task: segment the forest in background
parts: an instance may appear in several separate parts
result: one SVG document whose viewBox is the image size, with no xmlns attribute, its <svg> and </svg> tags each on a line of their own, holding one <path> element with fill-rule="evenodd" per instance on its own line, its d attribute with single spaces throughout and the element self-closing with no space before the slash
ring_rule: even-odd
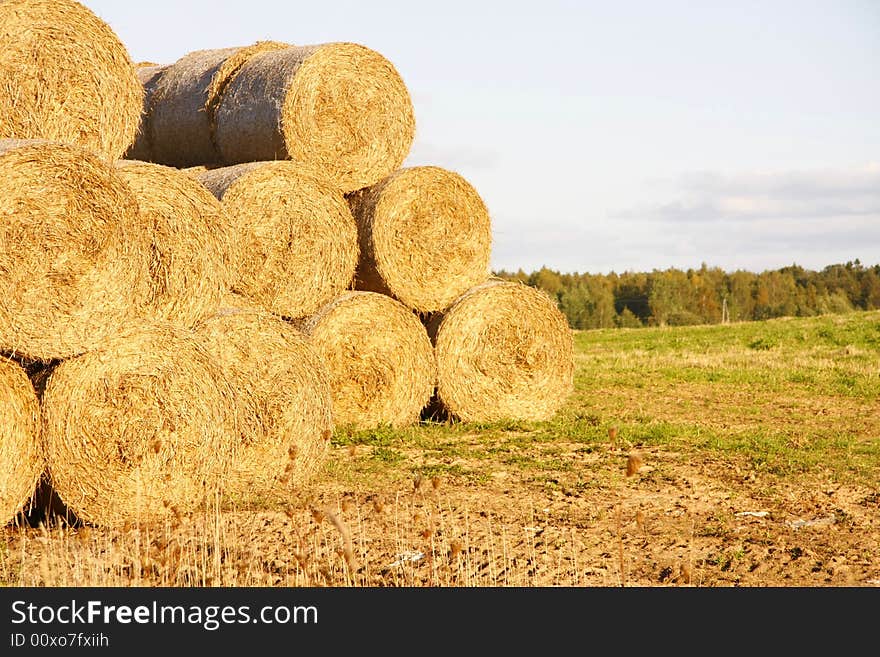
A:
<svg viewBox="0 0 880 657">
<path fill-rule="evenodd" d="M 880 264 L 865 266 L 857 259 L 846 263 L 828 265 L 820 271 L 809 270 L 795 264 L 778 269 L 757 273 L 741 270 L 730 272 L 703 263 L 699 269 L 676 269 L 600 274 L 559 272 L 544 267 L 532 273 L 496 271 L 495 276 L 508 280 L 516 280 L 544 290 L 557 300 L 560 308 L 574 329 L 708 324 L 767 319 L 786 316 L 810 316 L 880 308 Z"/>
</svg>

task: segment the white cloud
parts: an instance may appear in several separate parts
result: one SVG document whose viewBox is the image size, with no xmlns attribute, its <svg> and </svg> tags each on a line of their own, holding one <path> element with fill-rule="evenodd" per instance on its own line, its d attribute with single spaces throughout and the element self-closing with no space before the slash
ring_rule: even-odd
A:
<svg viewBox="0 0 880 657">
<path fill-rule="evenodd" d="M 677 198 L 662 202 L 623 210 L 613 215 L 622 219 L 668 223 L 754 221 L 772 219 L 836 220 L 843 216 L 880 217 L 880 164 L 870 163 L 861 167 L 845 170 L 791 171 L 777 172 L 746 172 L 732 175 L 705 171 L 688 173 L 681 176 L 677 184 Z"/>
</svg>

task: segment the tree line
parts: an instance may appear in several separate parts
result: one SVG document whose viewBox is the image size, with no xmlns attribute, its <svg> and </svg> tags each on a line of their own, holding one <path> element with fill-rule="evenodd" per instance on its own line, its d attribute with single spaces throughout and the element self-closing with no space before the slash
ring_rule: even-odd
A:
<svg viewBox="0 0 880 657">
<path fill-rule="evenodd" d="M 577 329 L 705 324 L 766 319 L 785 316 L 808 316 L 880 308 L 880 264 L 866 267 L 857 259 L 846 263 L 829 265 L 819 271 L 808 270 L 795 264 L 759 273 L 741 270 L 730 272 L 703 263 L 699 269 L 675 269 L 601 274 L 579 273 L 562 273 L 544 267 L 532 273 L 496 271 L 495 276 L 508 280 L 516 280 L 544 290 L 557 300 L 571 327 Z"/>
</svg>

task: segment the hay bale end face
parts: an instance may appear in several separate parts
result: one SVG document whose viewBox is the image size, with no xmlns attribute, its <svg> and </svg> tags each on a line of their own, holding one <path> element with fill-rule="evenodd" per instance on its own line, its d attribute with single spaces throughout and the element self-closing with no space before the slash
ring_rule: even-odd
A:
<svg viewBox="0 0 880 657">
<path fill-rule="evenodd" d="M 192 176 L 173 168 L 144 162 L 121 160 L 116 163 L 117 172 L 133 192 L 139 207 L 143 228 L 151 237 L 149 274 L 150 294 L 144 312 L 149 317 L 173 321 L 190 328 L 200 320 L 213 314 L 232 284 L 234 256 L 232 234 L 223 218 L 221 203 Z"/>
<path fill-rule="evenodd" d="M 377 183 L 402 165 L 412 145 L 415 127 L 414 112 L 409 92 L 395 67 L 382 55 L 362 45 L 351 43 L 329 43 L 319 45 L 295 47 L 260 53 L 250 58 L 227 85 L 215 112 L 216 142 L 223 161 L 228 164 L 263 160 L 290 159 L 309 164 L 328 176 L 346 193 Z"/>
<path fill-rule="evenodd" d="M 464 421 L 529 420 L 547 420 L 565 403 L 573 388 L 573 342 L 571 330 L 555 302 L 541 291 L 521 284 L 492 280 L 471 289 L 429 323 L 428 329 L 434 342 L 438 369 L 437 397 L 443 408 L 452 416 Z"/>
<path fill-rule="evenodd" d="M 392 295 L 409 307 L 422 313 L 441 311 L 467 290 L 486 280 L 490 273 L 491 235 L 490 217 L 485 204 L 473 186 L 459 174 L 439 167 L 425 166 L 401 169 L 376 185 L 351 194 L 349 200 L 358 228 L 361 255 L 356 276 L 356 288 Z"/>
<path fill-rule="evenodd" d="M 6 0 L 0 4 L 0 87 L 0 138 L 39 139 L 77 144 L 111 161 L 120 158 L 134 140 L 139 123 L 144 93 L 127 50 L 109 26 L 86 7 L 72 0 Z"/>
<path fill-rule="evenodd" d="M 251 305 L 245 298 L 232 294 L 227 296 L 217 313 L 196 327 L 196 334 L 206 342 L 209 352 L 217 359 L 233 384 L 241 429 L 241 443 L 224 482 L 224 494 L 237 502 L 258 501 L 290 501 L 291 496 L 305 489 L 328 457 L 333 426 L 330 376 L 325 364 L 303 334 L 288 323 L 266 311 Z"/>
<path fill-rule="evenodd" d="M 25 509 L 35 492 L 39 479 L 45 468 L 40 438 L 39 403 L 36 394 L 24 369 L 12 360 L 0 357 L 0 524 L 5 525 L 12 521 L 18 513 Z"/>
<path fill-rule="evenodd" d="M 125 321 L 134 316 L 147 294 L 147 269 L 148 237 L 139 225 L 137 205 L 132 193 L 112 165 L 82 148 L 43 141 L 0 140 L 0 349 L 14 356 L 42 360 L 65 358 L 95 348 Z"/>
<path fill-rule="evenodd" d="M 201 50 L 190 52 L 166 68 L 151 99 L 149 130 L 152 158 L 154 162 L 180 168 L 223 163 L 215 144 L 215 109 L 223 92 L 249 58 L 260 52 L 287 47 L 287 44 L 265 41 L 248 46 Z"/>
<path fill-rule="evenodd" d="M 221 202 L 226 217 L 240 246 L 238 277 L 232 288 L 268 310 L 280 316 L 293 319 L 307 316 L 351 286 L 358 258 L 357 230 L 349 206 L 340 190 L 299 163 L 286 161 L 243 164 L 204 171 L 198 178 Z"/>
<path fill-rule="evenodd" d="M 303 329 L 309 336 L 311 343 L 327 364 L 331 378 L 334 414 L 337 426 L 345 425 L 357 429 L 373 428 L 381 425 L 404 426 L 417 422 L 434 389 L 436 374 L 434 354 L 425 328 L 414 313 L 394 299 L 376 292 L 346 292 L 303 323 Z"/>
<path fill-rule="evenodd" d="M 165 323 L 123 329 L 101 348 L 60 363 L 49 375 L 42 397 L 42 424 L 49 476 L 53 490 L 79 519 L 98 525 L 119 526 L 128 523 L 151 522 L 176 513 L 186 513 L 199 507 L 220 485 L 237 448 L 239 434 L 233 403 L 233 390 L 224 372 L 193 333 Z"/>
</svg>

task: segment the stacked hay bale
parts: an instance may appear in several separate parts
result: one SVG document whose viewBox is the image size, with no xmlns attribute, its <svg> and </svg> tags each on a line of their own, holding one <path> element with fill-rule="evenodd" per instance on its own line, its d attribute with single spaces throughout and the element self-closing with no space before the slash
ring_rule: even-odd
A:
<svg viewBox="0 0 880 657">
<path fill-rule="evenodd" d="M 358 227 L 361 255 L 357 273 L 357 288 L 391 295 L 420 314 L 442 311 L 469 288 L 485 281 L 490 274 L 491 227 L 489 214 L 485 204 L 473 186 L 459 174 L 436 166 L 402 168 L 376 184 L 350 195 L 349 199 Z"/>
<path fill-rule="evenodd" d="M 141 312 L 145 315 L 169 320 L 190 328 L 215 312 L 232 284 L 238 261 L 239 241 L 231 229 L 218 200 L 193 178 L 174 168 L 138 161 L 121 160 L 116 163 L 116 171 L 132 192 L 137 202 L 144 232 L 150 236 L 149 293 Z"/>
<path fill-rule="evenodd" d="M 140 141 L 149 141 L 149 147 L 136 142 L 134 153 L 147 153 L 153 162 L 184 168 L 201 165 L 226 166 L 247 162 L 287 159 L 298 161 L 327 176 L 342 192 L 351 192 L 376 183 L 399 168 L 407 156 L 415 134 L 414 110 L 408 90 L 394 66 L 382 55 L 363 45 L 343 42 L 306 46 L 295 46 L 269 41 L 247 47 L 192 51 L 166 68 L 160 75 L 153 93 L 148 94 L 147 123 L 140 132 Z"/>
<path fill-rule="evenodd" d="M 44 361 L 71 357 L 93 349 L 115 333 L 118 326 L 136 317 L 148 294 L 147 255 L 150 251 L 149 236 L 140 223 L 137 202 L 116 169 L 110 163 L 77 146 L 38 140 L 0 140 L 0 350 L 13 355 Z"/>
<path fill-rule="evenodd" d="M 83 5 L 72 0 L 4 0 L 0 5 L 0 87 L 0 139 L 40 139 L 80 145 L 111 161 L 121 157 L 133 140 L 138 127 L 144 93 L 127 50 L 109 26 Z"/>
<path fill-rule="evenodd" d="M 350 286 L 358 260 L 357 233 L 354 220 L 342 192 L 323 176 L 292 160 L 248 163 L 212 169 L 194 175 L 222 203 L 226 221 L 239 248 L 232 288 L 267 310 L 285 318 L 295 319 L 310 315 Z"/>
<path fill-rule="evenodd" d="M 241 437 L 224 482 L 224 493 L 235 502 L 261 501 L 287 501 L 305 489 L 329 456 L 330 440 L 334 425 L 330 375 L 326 365 L 303 334 L 286 321 L 252 304 L 239 295 L 230 294 L 224 300 L 217 313 L 196 326 L 196 334 L 204 339 L 210 352 L 221 365 L 233 384 Z"/>
<path fill-rule="evenodd" d="M 542 291 L 519 283 L 491 280 L 469 290 L 453 302 L 444 312 L 434 315 L 427 325 L 435 347 L 438 366 L 437 400 L 448 413 L 457 418 L 470 421 L 491 421 L 511 419 L 546 420 L 553 416 L 572 391 L 573 383 L 572 335 L 565 318 L 553 300 Z"/>
<path fill-rule="evenodd" d="M 301 325 L 328 366 L 332 383 L 334 413 L 338 424 L 357 429 L 367 429 L 382 425 L 401 427 L 417 422 L 423 408 L 428 404 L 435 386 L 436 368 L 433 350 L 425 328 L 416 316 L 402 304 L 388 296 L 372 292 L 347 292 L 326 305 Z"/>
<path fill-rule="evenodd" d="M 154 521 L 196 509 L 220 489 L 240 445 L 240 434 L 232 384 L 200 338 L 174 324 L 160 322 L 123 328 L 96 349 L 59 363 L 48 375 L 41 398 L 44 443 L 51 487 L 80 520 L 107 526 Z"/>
</svg>

